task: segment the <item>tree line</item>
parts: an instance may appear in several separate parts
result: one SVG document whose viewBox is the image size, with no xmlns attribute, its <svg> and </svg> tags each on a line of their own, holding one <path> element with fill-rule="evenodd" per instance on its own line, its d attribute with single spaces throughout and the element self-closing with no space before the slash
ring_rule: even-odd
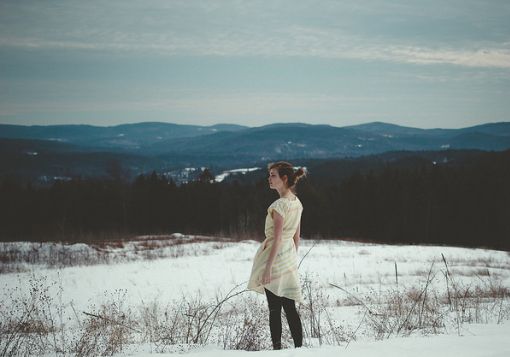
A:
<svg viewBox="0 0 510 357">
<path fill-rule="evenodd" d="M 327 184 L 315 179 L 311 170 L 308 178 L 299 182 L 297 193 L 304 206 L 301 233 L 303 238 L 324 239 L 343 239 L 400 244 L 440 244 L 510 250 L 510 151 L 488 153 L 467 164 L 457 165 L 425 163 L 416 167 L 401 167 L 389 164 L 378 170 L 355 173 Z M 0 240 L 45 240 L 82 241 L 104 237 L 146 234 L 165 234 L 177 232 L 188 234 L 219 235 L 241 239 L 263 239 L 265 218 L 269 204 L 278 197 L 277 192 L 269 189 L 266 177 L 251 184 L 241 184 L 236 181 L 215 183 L 203 176 L 196 181 L 177 186 L 172 180 L 155 172 L 139 176 L 131 183 L 118 179 L 75 179 L 68 181 L 58 181 L 49 187 L 37 187 L 7 178 L 0 180 Z"/>
</svg>

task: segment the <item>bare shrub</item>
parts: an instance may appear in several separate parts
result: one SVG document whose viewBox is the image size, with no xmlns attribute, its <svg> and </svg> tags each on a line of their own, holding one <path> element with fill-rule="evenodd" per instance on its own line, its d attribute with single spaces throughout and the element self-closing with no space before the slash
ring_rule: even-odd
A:
<svg viewBox="0 0 510 357">
<path fill-rule="evenodd" d="M 510 293 L 509 289 L 505 287 L 500 279 L 490 273 L 488 269 L 482 274 L 476 274 L 478 280 L 476 285 L 471 284 L 467 285 L 460 282 L 456 279 L 449 267 L 447 259 L 442 254 L 442 259 L 445 267 L 444 274 L 447 289 L 445 299 L 450 309 L 454 314 L 453 322 L 457 327 L 458 332 L 460 335 L 460 326 L 465 323 L 486 323 L 496 320 L 497 323 L 501 323 L 505 319 L 510 318 L 510 309 L 509 305 Z"/>
<path fill-rule="evenodd" d="M 144 302 L 134 308 L 126 305 L 128 291 L 120 289 L 109 294 L 105 291 L 105 302 L 97 306 L 93 305 L 79 317 L 72 304 L 62 301 L 62 281 L 49 282 L 45 277 L 31 276 L 26 291 L 17 286 L 3 294 L 8 297 L 0 302 L 0 356 L 20 356 L 48 354 L 90 356 L 126 353 L 129 347 L 147 343 L 156 352 L 181 352 L 213 342 L 225 349 L 238 349 L 255 351 L 272 348 L 269 330 L 267 305 L 255 294 L 243 294 L 248 290 L 239 290 L 246 282 L 239 284 L 226 293 L 217 293 L 214 299 L 206 299 L 198 292 L 163 304 L 157 300 L 148 303 Z M 421 333 L 440 333 L 453 327 L 459 331 L 462 324 L 500 322 L 510 319 L 510 291 L 489 268 L 477 268 L 470 279 L 458 278 L 450 268 L 446 258 L 442 256 L 443 264 L 432 263 L 422 276 L 423 280 L 418 286 L 399 286 L 399 276 L 395 262 L 395 286 L 358 295 L 334 284 L 330 284 L 346 293 L 341 296 L 330 296 L 317 277 L 307 273 L 302 276 L 303 303 L 297 305 L 303 326 L 304 345 L 344 345 L 357 338 L 358 332 L 377 339 Z M 362 316 L 357 327 L 340 325 L 331 312 L 339 307 L 355 310 Z M 284 347 L 292 347 L 292 339 L 286 323 L 282 323 L 282 342 Z M 155 240 L 144 245 L 154 251 L 159 243 Z M 65 314 L 72 307 L 76 321 Z M 201 254 L 202 247 L 197 247 L 194 254 Z M 216 243 L 219 250 L 224 243 Z"/>
<path fill-rule="evenodd" d="M 71 244 L 64 242 L 0 242 L 0 273 L 23 272 L 28 270 L 27 265 L 43 265 L 48 268 L 59 268 L 71 266 L 102 264 L 111 264 L 119 262 L 142 260 L 151 260 L 169 257 L 193 256 L 210 254 L 214 251 L 230 246 L 236 240 L 231 238 L 173 234 L 174 235 L 165 235 L 140 236 L 102 240 L 90 240 L 86 243 L 77 243 Z M 207 243 L 202 245 L 192 243 Z"/>
<path fill-rule="evenodd" d="M 420 288 L 413 287 L 407 290 L 402 291 L 397 287 L 393 290 L 381 292 L 376 292 L 372 291 L 361 297 L 356 297 L 359 303 L 360 312 L 363 316 L 362 322 L 365 326 L 365 333 L 373 336 L 377 339 L 388 338 L 393 335 L 401 335 L 406 336 L 417 330 L 427 333 L 439 333 L 444 325 L 442 318 L 440 298 L 436 292 L 430 288 L 430 283 L 433 278 L 432 269 L 432 265 L 424 285 Z M 336 285 L 332 285 L 353 296 L 353 294 Z"/>
<path fill-rule="evenodd" d="M 50 291 L 56 287 L 57 282 L 48 283 L 46 277 L 37 277 L 33 275 L 28 280 L 28 290 L 24 291 L 17 286 L 6 293 L 11 299 L 0 304 L 1 321 L 0 326 L 0 356 L 20 356 L 42 354 L 49 350 L 60 353 L 65 349 L 65 338 L 62 338 L 64 331 L 63 307 L 55 302 Z M 57 291 L 57 298 L 61 298 L 62 291 L 61 286 Z"/>
<path fill-rule="evenodd" d="M 485 323 L 494 322 L 499 323 L 505 319 L 510 318 L 510 295 L 509 291 L 498 278 L 488 272 L 476 276 L 478 280 L 466 285 L 459 282 L 452 275 L 446 260 L 443 255 L 444 270 L 434 268 L 433 261 L 426 275 L 426 279 L 422 285 L 400 289 L 398 285 L 397 265 L 395 264 L 396 287 L 388 291 L 370 292 L 359 297 L 337 285 L 330 284 L 347 293 L 349 298 L 359 303 L 360 312 L 367 333 L 372 335 L 377 339 L 387 338 L 393 335 L 407 336 L 414 332 L 438 334 L 453 326 L 460 332 L 460 327 L 465 323 Z M 432 287 L 432 281 L 438 281 L 442 274 L 446 280 L 446 291 L 441 292 Z"/>
<path fill-rule="evenodd" d="M 302 321 L 304 338 L 308 345 L 313 345 L 313 340 L 317 340 L 319 345 L 326 344 L 339 345 L 349 340 L 349 333 L 336 321 L 331 318 L 329 299 L 329 295 L 325 294 L 325 289 L 319 285 L 318 280 L 311 277 L 310 273 L 306 273 L 303 277 L 302 289 L 304 302 L 301 304 L 299 309 Z"/>
<path fill-rule="evenodd" d="M 268 315 L 267 306 L 259 302 L 253 295 L 244 296 L 242 300 L 230 305 L 227 311 L 226 311 L 218 317 L 218 343 L 225 349 L 256 351 L 272 348 L 268 322 Z"/>
<path fill-rule="evenodd" d="M 90 310 L 94 313 L 86 312 L 87 317 L 82 333 L 75 347 L 75 352 L 77 356 L 94 356 L 101 355 L 103 356 L 112 355 L 123 351 L 124 346 L 130 341 L 133 331 L 137 331 L 133 326 L 137 326 L 137 322 L 133 315 L 130 307 L 123 306 L 126 296 L 126 290 L 115 290 L 111 297 L 96 310 L 93 305 Z"/>
<path fill-rule="evenodd" d="M 213 302 L 204 300 L 199 291 L 194 296 L 187 296 L 183 295 L 180 300 L 167 304 L 163 310 L 156 301 L 142 307 L 141 312 L 142 330 L 143 340 L 153 342 L 158 352 L 166 352 L 170 350 L 175 350 L 174 346 L 179 345 L 178 352 L 187 349 L 191 346 L 203 345 L 207 343 L 212 335 L 217 336 L 222 334 L 222 328 L 225 324 L 219 320 L 225 318 L 225 314 L 220 313 L 225 304 L 231 299 L 245 292 L 245 290 L 234 292 L 239 286 L 239 284 L 233 288 L 225 295 L 218 294 Z M 225 342 L 226 345 L 233 345 L 229 342 Z"/>
<path fill-rule="evenodd" d="M 191 303 L 184 297 L 179 301 L 173 301 L 168 303 L 162 308 L 156 300 L 147 305 L 143 305 L 140 311 L 141 315 L 142 327 L 143 335 L 142 340 L 147 341 L 154 345 L 155 351 L 159 353 L 170 352 L 183 352 L 189 349 L 192 344 L 191 342 L 185 343 L 189 329 L 186 313 L 186 308 L 192 310 Z M 200 299 L 194 299 L 196 303 Z"/>
</svg>

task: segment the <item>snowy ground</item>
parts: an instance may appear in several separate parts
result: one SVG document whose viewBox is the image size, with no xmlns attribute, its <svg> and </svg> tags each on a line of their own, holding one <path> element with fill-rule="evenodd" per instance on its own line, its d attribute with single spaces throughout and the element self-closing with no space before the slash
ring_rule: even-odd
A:
<svg viewBox="0 0 510 357">
<path fill-rule="evenodd" d="M 471 325 L 464 336 L 452 335 L 438 335 L 422 337 L 395 338 L 381 341 L 367 341 L 351 343 L 348 347 L 328 346 L 294 349 L 289 349 L 277 351 L 258 351 L 258 352 L 222 350 L 214 346 L 207 346 L 189 353 L 189 357 L 217 357 L 221 356 L 238 357 L 247 357 L 256 355 L 258 357 L 287 357 L 291 356 L 304 357 L 316 356 L 327 357 L 336 357 L 340 356 L 351 357 L 444 357 L 456 356 L 469 357 L 510 357 L 510 345 L 508 341 L 510 330 L 510 324 L 506 323 L 502 325 Z M 136 357 L 145 357 L 154 356 L 154 354 L 138 353 Z M 158 356 L 170 356 L 173 354 L 158 354 Z"/>
<path fill-rule="evenodd" d="M 113 263 L 55 268 L 39 264 L 23 264 L 23 272 L 4 273 L 0 275 L 2 305 L 4 310 L 19 297 L 28 294 L 35 281 L 48 281 L 48 294 L 55 297 L 61 292 L 60 298 L 68 310 L 72 308 L 74 316 L 101 304 L 121 291 L 124 304 L 135 306 L 155 301 L 164 303 L 199 294 L 205 300 L 222 296 L 238 285 L 237 292 L 243 289 L 251 271 L 252 259 L 260 243 L 253 241 L 231 242 L 203 242 L 179 245 L 179 251 L 168 247 L 158 253 L 159 258 L 150 260 L 134 258 L 125 252 L 132 246 L 117 250 L 120 257 Z M 315 288 L 320 289 L 336 323 L 352 333 L 362 321 L 359 304 L 354 300 L 371 301 L 390 292 L 420 290 L 430 278 L 430 290 L 446 291 L 447 287 L 445 257 L 449 272 L 458 286 L 473 290 L 478 287 L 498 285 L 504 288 L 510 288 L 510 255 L 506 252 L 478 249 L 426 246 L 395 246 L 364 244 L 338 241 L 312 241 L 302 240 L 299 255 L 304 258 L 300 267 L 300 276 L 313 282 Z M 313 354 L 355 356 L 428 356 L 432 354 L 438 356 L 510 356 L 510 347 L 506 340 L 510 333 L 510 324 L 506 319 L 499 324 L 486 312 L 476 318 L 485 324 L 465 324 L 459 329 L 452 325 L 442 330 L 440 335 L 413 334 L 409 337 L 396 337 L 380 340 L 359 333 L 357 337 L 339 346 L 318 346 L 314 339 L 305 340 L 305 348 L 280 351 L 259 351 L 259 355 L 284 356 L 309 356 Z M 226 355 L 239 356 L 254 352 L 238 351 L 226 351 L 217 346 L 206 346 L 189 351 L 190 355 L 205 356 Z M 129 353 L 140 356 L 152 355 L 150 347 L 130 349 Z M 261 304 L 265 304 L 265 296 L 253 292 L 245 292 Z M 25 242 L 22 249 L 36 249 Z"/>
</svg>

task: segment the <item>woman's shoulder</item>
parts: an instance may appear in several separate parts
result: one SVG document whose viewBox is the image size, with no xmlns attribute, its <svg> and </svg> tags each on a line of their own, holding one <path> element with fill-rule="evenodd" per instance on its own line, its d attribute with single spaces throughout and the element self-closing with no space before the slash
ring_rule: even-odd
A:
<svg viewBox="0 0 510 357">
<path fill-rule="evenodd" d="M 273 201 L 271 205 L 284 204 L 286 205 L 294 201 L 292 201 L 285 197 L 281 197 Z"/>
<path fill-rule="evenodd" d="M 270 206 L 271 208 L 271 206 L 284 205 L 286 204 L 286 200 L 283 198 L 281 197 L 277 199 L 272 202 Z"/>
<path fill-rule="evenodd" d="M 303 206 L 301 202 L 297 196 L 294 197 L 296 198 L 290 199 L 285 197 L 281 197 L 275 200 L 270 206 L 282 206 L 289 207 L 289 208 L 294 205 L 296 205 L 302 208 Z"/>
<path fill-rule="evenodd" d="M 268 212 L 271 216 L 273 210 L 277 211 L 281 216 L 285 218 L 290 212 L 296 212 L 300 214 L 303 211 L 303 207 L 300 201 L 297 197 L 293 200 L 288 199 L 283 197 L 280 197 L 274 201 L 267 209 Z"/>
</svg>

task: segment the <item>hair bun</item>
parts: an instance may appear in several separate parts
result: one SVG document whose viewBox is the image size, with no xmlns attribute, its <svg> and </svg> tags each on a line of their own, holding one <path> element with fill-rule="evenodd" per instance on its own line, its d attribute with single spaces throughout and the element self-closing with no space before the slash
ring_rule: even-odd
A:
<svg viewBox="0 0 510 357">
<path fill-rule="evenodd" d="M 294 175 L 296 179 L 296 183 L 301 177 L 305 177 L 307 176 L 307 172 L 306 168 L 302 167 L 301 167 L 295 171 Z"/>
</svg>

